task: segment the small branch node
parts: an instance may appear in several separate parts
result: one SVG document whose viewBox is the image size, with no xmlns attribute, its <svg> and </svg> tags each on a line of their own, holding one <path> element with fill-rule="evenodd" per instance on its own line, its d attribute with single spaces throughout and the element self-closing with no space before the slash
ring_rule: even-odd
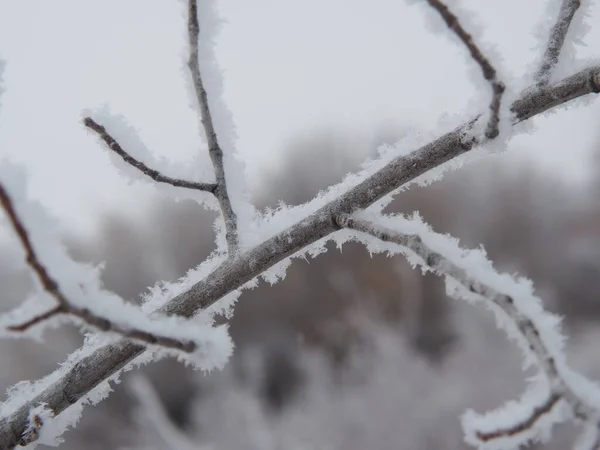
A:
<svg viewBox="0 0 600 450">
<path fill-rule="evenodd" d="M 484 79 L 488 81 L 492 88 L 492 98 L 490 104 L 490 114 L 484 135 L 488 139 L 494 139 L 499 135 L 500 113 L 502 99 L 505 89 L 505 85 L 497 77 L 497 72 L 489 60 L 483 53 L 475 43 L 471 34 L 466 31 L 455 14 L 441 0 L 427 0 L 430 6 L 436 10 L 449 27 L 463 43 L 467 48 L 472 57 L 481 68 Z"/>
</svg>

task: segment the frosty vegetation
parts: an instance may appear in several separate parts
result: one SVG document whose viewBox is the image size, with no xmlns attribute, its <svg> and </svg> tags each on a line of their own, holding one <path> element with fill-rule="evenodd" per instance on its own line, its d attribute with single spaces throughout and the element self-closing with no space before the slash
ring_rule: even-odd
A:
<svg viewBox="0 0 600 450">
<path fill-rule="evenodd" d="M 370 253 L 403 254 L 411 265 L 444 278 L 448 295 L 484 305 L 494 313 L 497 325 L 522 351 L 524 369 L 535 370 L 522 397 L 483 414 L 468 410 L 462 417 L 464 440 L 475 448 L 506 449 L 548 440 L 555 425 L 574 420 L 584 429 L 576 444 L 579 449 L 600 449 L 600 388 L 567 365 L 559 317 L 546 311 L 528 280 L 497 272 L 482 249 L 466 250 L 453 237 L 436 232 L 416 214 L 408 216 L 383 212 L 393 199 L 414 184 L 432 184 L 446 172 L 491 151 L 502 151 L 514 133 L 525 131 L 527 119 L 600 91 L 600 65 L 577 62 L 562 63 L 572 24 L 583 21 L 580 0 L 554 0 L 556 13 L 540 56 L 528 79 L 512 80 L 502 70 L 500 59 L 492 50 L 479 46 L 476 27 L 453 2 L 415 1 L 429 17 L 433 30 L 455 40 L 474 67 L 473 82 L 480 87 L 478 105 L 484 108 L 462 123 L 448 123 L 434 136 L 410 132 L 394 145 L 381 147 L 378 157 L 364 163 L 363 168 L 299 206 L 280 205 L 262 212 L 253 205 L 245 185 L 243 167 L 236 158 L 232 119 L 221 97 L 221 77 L 213 56 L 213 40 L 219 24 L 213 2 L 190 0 L 181 6 L 187 16 L 188 64 L 185 79 L 204 134 L 198 165 L 181 167 L 155 159 L 125 119 L 107 108 L 86 112 L 81 123 L 126 176 L 154 184 L 174 200 L 186 198 L 220 214 L 214 224 L 216 249 L 207 259 L 175 282 L 161 282 L 150 288 L 140 308 L 104 288 L 100 280 L 101 267 L 76 262 L 59 241 L 54 221 L 44 208 L 26 197 L 22 170 L 5 162 L 0 165 L 0 202 L 38 287 L 18 308 L 0 318 L 3 338 L 40 338 L 46 328 L 74 322 L 85 334 L 85 344 L 65 361 L 60 368 L 37 382 L 21 382 L 9 390 L 7 400 L 0 405 L 0 449 L 60 443 L 63 432 L 77 423 L 84 405 L 94 405 L 107 396 L 121 372 L 171 356 L 188 365 L 206 372 L 223 369 L 234 351 L 228 328 L 218 317 L 231 318 L 232 307 L 244 291 L 256 287 L 260 279 L 272 284 L 282 281 L 293 258 L 318 258 L 332 241 L 341 249 L 350 242 L 363 244 Z M 148 423 L 166 423 L 147 385 L 142 380 L 133 385 L 138 397 L 147 403 Z M 167 425 L 154 429 L 175 448 L 195 448 Z M 286 426 L 293 427 L 307 419 L 301 417 Z"/>
</svg>

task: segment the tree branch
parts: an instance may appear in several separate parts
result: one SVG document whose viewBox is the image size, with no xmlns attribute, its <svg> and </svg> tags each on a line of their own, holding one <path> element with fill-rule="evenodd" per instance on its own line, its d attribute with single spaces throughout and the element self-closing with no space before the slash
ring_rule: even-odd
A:
<svg viewBox="0 0 600 450">
<path fill-rule="evenodd" d="M 238 241 L 237 218 L 231 204 L 227 189 L 223 156 L 223 152 L 218 141 L 208 103 L 207 93 L 204 87 L 199 66 L 198 39 L 200 33 L 196 0 L 189 0 L 188 7 L 188 25 L 189 57 L 188 64 L 191 74 L 201 115 L 201 121 L 204 129 L 215 174 L 217 186 L 214 193 L 220 205 L 226 228 L 226 239 L 228 246 L 229 256 L 233 257 L 238 251 Z"/>
<path fill-rule="evenodd" d="M 174 298 L 162 308 L 159 312 L 190 317 L 198 310 L 210 306 L 229 293 L 239 288 L 272 266 L 317 241 L 340 229 L 334 217 L 364 209 L 408 182 L 436 167 L 471 150 L 476 144 L 471 140 L 464 142 L 463 131 L 470 126 L 469 122 L 456 130 L 446 134 L 408 155 L 396 158 L 370 177 L 304 219 L 234 259 L 227 260 L 206 277 L 187 291 Z M 57 415 L 79 400 L 106 379 L 118 372 L 137 356 L 144 352 L 145 347 L 130 341 L 123 341 L 106 345 L 76 362 L 54 382 L 0 423 L 0 448 L 12 449 L 17 445 L 26 427 L 29 409 L 44 402 Z M 524 94 L 510 107 L 519 121 L 525 120 L 568 101 L 600 90 L 600 67 L 591 67 L 561 81 L 542 89 Z"/>
<path fill-rule="evenodd" d="M 561 7 L 556 21 L 550 33 L 545 51 L 543 56 L 542 61 L 535 78 L 538 87 L 546 86 L 549 82 L 553 69 L 558 62 L 561 50 L 564 44 L 565 38 L 573 18 L 576 12 L 581 5 L 581 0 L 562 0 Z"/>
<path fill-rule="evenodd" d="M 468 49 L 472 57 L 479 65 L 482 71 L 483 77 L 490 83 L 492 90 L 492 99 L 490 103 L 490 116 L 486 128 L 485 134 L 486 138 L 491 139 L 497 137 L 499 133 L 500 111 L 501 102 L 505 87 L 504 83 L 498 79 L 496 70 L 475 43 L 471 34 L 466 31 L 462 26 L 456 15 L 440 0 L 427 0 L 430 6 L 438 12 L 451 30 L 455 33 Z"/>
<path fill-rule="evenodd" d="M 529 417 L 509 427 L 487 432 L 476 432 L 477 437 L 483 442 L 502 437 L 513 436 L 529 429 L 546 414 L 562 399 L 570 405 L 575 415 L 581 419 L 589 421 L 594 420 L 596 415 L 589 405 L 572 390 L 561 373 L 551 352 L 542 338 L 542 334 L 532 319 L 519 310 L 514 300 L 511 296 L 502 293 L 475 279 L 464 269 L 458 266 L 454 262 L 428 247 L 422 240 L 420 236 L 415 234 L 403 234 L 368 221 L 355 218 L 347 214 L 342 214 L 335 218 L 340 227 L 355 230 L 373 236 L 381 241 L 394 243 L 409 249 L 422 259 L 422 264 L 441 276 L 449 276 L 463 286 L 467 291 L 478 295 L 499 307 L 514 324 L 528 343 L 551 387 L 551 391 L 546 402 L 538 407 L 533 409 Z"/>
<path fill-rule="evenodd" d="M 532 409 L 530 415 L 523 420 L 509 427 L 501 428 L 491 431 L 484 432 L 480 431 L 475 432 L 478 439 L 483 442 L 487 442 L 504 437 L 511 437 L 524 432 L 532 428 L 537 421 L 541 419 L 544 415 L 549 414 L 562 398 L 561 394 L 554 393 L 549 396 L 547 400 L 540 405 Z"/>
<path fill-rule="evenodd" d="M 6 326 L 8 330 L 16 332 L 23 332 L 34 326 L 51 318 L 57 315 L 68 313 L 65 309 L 63 304 L 58 304 L 53 308 L 45 312 L 33 317 L 27 321 L 17 325 Z"/>
<path fill-rule="evenodd" d="M 109 331 L 117 333 L 126 338 L 136 340 L 148 344 L 157 345 L 182 351 L 188 353 L 195 351 L 197 347 L 196 343 L 189 341 L 181 341 L 169 337 L 161 336 L 138 329 L 130 329 L 111 322 L 109 319 L 96 315 L 87 308 L 82 308 L 72 304 L 61 291 L 59 285 L 50 275 L 46 268 L 40 261 L 34 249 L 28 234 L 4 186 L 0 182 L 0 204 L 7 214 L 10 223 L 18 237 L 26 253 L 26 261 L 38 278 L 44 290 L 50 294 L 56 301 L 57 305 L 48 311 L 38 315 L 23 323 L 7 327 L 10 331 L 22 332 L 54 316 L 61 314 L 67 314 L 78 318 L 88 325 L 100 331 Z"/>
<path fill-rule="evenodd" d="M 213 183 L 205 183 L 191 182 L 166 176 L 155 170 L 150 168 L 143 163 L 127 153 L 110 133 L 101 125 L 96 122 L 90 117 L 85 117 L 83 123 L 87 128 L 97 133 L 100 138 L 104 141 L 108 148 L 121 157 L 126 162 L 157 182 L 166 183 L 176 187 L 180 187 L 215 193 L 217 185 Z"/>
</svg>

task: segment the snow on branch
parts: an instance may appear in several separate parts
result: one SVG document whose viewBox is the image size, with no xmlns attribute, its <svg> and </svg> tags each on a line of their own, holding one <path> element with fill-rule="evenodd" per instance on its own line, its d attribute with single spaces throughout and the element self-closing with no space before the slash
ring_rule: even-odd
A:
<svg viewBox="0 0 600 450">
<path fill-rule="evenodd" d="M 236 186 L 237 178 L 231 176 L 229 162 L 232 138 L 220 127 L 223 110 L 214 107 L 214 85 L 208 75 L 201 79 L 199 46 L 209 42 L 205 34 L 200 42 L 200 23 L 209 25 L 213 17 L 206 18 L 199 14 L 196 1 L 188 0 L 189 68 L 216 178 L 214 192 L 224 216 L 229 259 L 213 258 L 203 267 L 212 269 L 209 274 L 199 269 L 182 278 L 176 288 L 154 289 L 150 305 L 161 305 L 154 313 L 155 322 L 144 314 L 133 322 L 169 330 L 169 337 L 199 339 L 204 343 L 203 368 L 219 367 L 226 361 L 232 348 L 226 331 L 201 324 L 190 324 L 182 319 L 216 307 L 255 283 L 257 277 L 274 270 L 276 281 L 282 278 L 291 258 L 320 253 L 328 239 L 347 236 L 357 231 L 346 229 L 350 215 L 366 209 L 420 177 L 496 137 L 500 121 L 490 121 L 483 139 L 473 139 L 468 133 L 473 127 L 473 120 L 424 144 L 420 142 L 412 152 L 391 154 L 372 164 L 370 168 L 323 193 L 307 204 L 288 213 L 286 218 L 274 216 L 261 224 L 264 229 L 255 245 L 240 250 L 237 217 L 231 205 L 233 199 L 237 213 L 241 210 L 238 196 L 229 199 L 228 189 Z M 467 420 L 467 434 L 478 443 L 490 448 L 498 442 L 513 444 L 544 435 L 556 421 L 563 420 L 564 409 L 587 423 L 591 442 L 597 439 L 597 407 L 600 403 L 598 389 L 582 377 L 568 370 L 562 352 L 562 336 L 557 332 L 557 318 L 544 312 L 538 299 L 532 294 L 530 285 L 501 276 L 492 270 L 488 261 L 456 249 L 448 254 L 444 249 L 452 244 L 449 239 L 421 229 L 428 236 L 438 240 L 443 250 L 432 246 L 440 257 L 428 253 L 424 262 L 435 270 L 444 270 L 452 293 L 473 300 L 487 299 L 500 323 L 521 346 L 528 362 L 536 363 L 543 376 L 508 414 L 480 418 L 472 415 Z M 117 342 L 92 339 L 57 370 L 39 382 L 15 389 L 16 394 L 0 406 L 0 447 L 9 449 L 21 444 L 26 434 L 30 443 L 39 437 L 40 432 L 30 433 L 32 409 L 42 406 L 53 415 L 45 418 L 41 434 L 68 409 L 80 408 L 83 403 L 97 403 L 106 392 L 107 380 L 116 380 L 120 372 L 141 361 L 151 360 L 155 355 L 154 346 L 136 339 L 124 339 Z M 515 124 L 575 99 L 600 90 L 600 67 L 592 66 L 560 81 L 525 92 L 510 105 Z M 485 79 L 491 83 L 498 82 L 494 68 L 478 49 L 450 11 L 437 8 L 447 24 L 463 41 L 482 69 Z M 67 285 L 65 277 L 56 277 L 64 281 L 65 297 L 75 301 L 73 286 Z M 496 116 L 500 117 L 502 92 L 498 92 Z M 126 142 L 111 129 L 111 142 Z M 411 249 L 416 262 L 424 260 L 417 252 Z M 407 235 L 417 234 L 430 245 L 422 234 L 399 230 Z M 227 164 L 228 183 L 225 182 L 224 156 Z M 211 87 L 211 99 L 207 95 L 204 82 Z M 95 132 L 111 147 L 98 128 Z M 381 224 L 386 218 L 378 215 L 377 223 Z M 142 167 L 126 163 L 128 169 Z M 48 264 L 63 272 L 62 266 Z M 386 228 L 397 230 L 391 222 Z M 429 4 L 444 5 L 432 0 Z"/>
<path fill-rule="evenodd" d="M 201 182 L 215 177 L 206 155 L 198 153 L 193 155 L 192 159 L 183 163 L 176 163 L 164 157 L 156 158 L 142 139 L 138 130 L 127 121 L 122 115 L 115 113 L 105 104 L 100 108 L 84 111 L 82 122 L 87 131 L 107 149 L 109 157 L 114 166 L 131 182 L 137 181 L 150 184 L 162 193 L 176 200 L 184 198 L 191 199 L 207 209 L 218 211 L 219 205 L 215 198 L 214 193 L 217 185 L 213 182 Z"/>
<path fill-rule="evenodd" d="M 161 183 L 166 183 L 176 187 L 180 187 L 213 193 L 215 192 L 217 185 L 213 183 L 203 183 L 188 181 L 167 176 L 156 170 L 149 167 L 125 151 L 119 143 L 104 127 L 88 116 L 83 119 L 83 124 L 89 129 L 95 132 L 104 142 L 108 148 L 118 155 L 127 163 L 155 181 Z"/>
<path fill-rule="evenodd" d="M 216 330 L 214 334 L 212 327 L 201 327 L 196 324 L 186 323 L 186 319 L 175 317 L 156 317 L 151 319 L 137 307 L 111 297 L 95 298 L 91 295 L 91 300 L 103 301 L 106 314 L 102 315 L 92 310 L 97 306 L 90 301 L 86 304 L 75 303 L 69 299 L 41 261 L 14 203 L 3 184 L 0 182 L 0 205 L 7 215 L 8 219 L 24 250 L 26 262 L 36 276 L 43 290 L 53 298 L 56 304 L 44 312 L 22 321 L 4 326 L 7 331 L 22 334 L 39 325 L 48 325 L 50 320 L 58 316 L 68 316 L 77 319 L 95 331 L 113 333 L 119 336 L 167 351 L 175 351 L 175 355 L 203 369 L 211 369 L 213 366 L 206 366 L 204 359 L 214 345 L 213 339 L 223 340 L 223 330 Z M 31 304 L 26 304 L 21 310 L 13 312 L 12 316 L 20 317 L 27 314 L 33 308 Z M 9 314 L 4 317 L 0 323 L 9 322 L 14 318 Z M 225 361 L 228 357 L 230 351 L 226 351 Z"/>
<path fill-rule="evenodd" d="M 189 0 L 187 7 L 189 52 L 188 67 L 191 76 L 195 100 L 197 104 L 208 147 L 208 152 L 213 168 L 215 183 L 204 183 L 188 181 L 190 177 L 177 177 L 167 176 L 164 171 L 149 167 L 141 160 L 149 157 L 149 153 L 139 140 L 123 135 L 125 131 L 133 134 L 134 130 L 127 126 L 120 117 L 115 117 L 106 110 L 101 111 L 101 120 L 96 120 L 88 115 L 82 120 L 85 126 L 96 133 L 108 147 L 128 165 L 156 181 L 174 187 L 181 187 L 198 191 L 203 191 L 213 195 L 223 216 L 225 235 L 229 257 L 234 257 L 239 251 L 238 219 L 228 192 L 223 149 L 216 131 L 205 84 L 201 73 L 199 45 L 200 31 L 198 6 L 195 0 Z M 236 207 L 248 216 L 254 213 L 239 195 L 233 200 L 237 200 Z M 229 174 L 229 179 L 240 185 L 242 176 Z M 131 144 L 134 151 L 126 152 L 121 143 Z M 213 205 L 208 204 L 205 197 L 199 197 L 198 202 L 213 208 Z M 217 118 L 223 123 L 223 111 L 218 111 Z M 236 164 L 230 160 L 227 168 L 234 169 Z M 107 124 L 102 122 L 110 122 L 111 133 L 106 130 Z M 231 140 L 225 135 L 226 144 Z M 221 134 L 225 134 L 221 128 Z M 200 170 L 204 172 L 204 166 Z"/>
<path fill-rule="evenodd" d="M 472 140 L 463 140 L 463 128 L 469 126 L 470 122 L 407 154 L 393 158 L 375 172 L 365 174 L 350 185 L 340 186 L 317 198 L 301 211 L 305 213 L 302 217 L 291 215 L 295 222 L 282 221 L 274 233 L 268 235 L 263 242 L 239 254 L 237 258 L 224 261 L 201 280 L 190 283 L 186 276 L 180 282 L 191 287 L 170 297 L 171 290 L 161 294 L 161 313 L 190 317 L 234 293 L 274 266 L 285 263 L 292 256 L 299 257 L 322 247 L 325 239 L 340 229 L 334 217 L 367 208 L 385 196 L 393 193 L 404 185 L 445 163 L 472 150 L 476 146 Z M 112 343 L 84 352 L 78 363 L 65 365 L 32 388 L 24 401 L 14 400 L 9 413 L 3 413 L 0 422 L 0 448 L 14 448 L 18 442 L 13 430 L 25 431 L 30 407 L 45 402 L 57 417 L 72 405 L 78 405 L 105 379 L 116 376 L 135 359 L 143 354 L 146 348 L 129 340 L 117 343 Z M 576 98 L 600 91 L 600 67 L 593 66 L 542 89 L 526 92 L 510 106 L 518 122 L 526 120 Z"/>
<path fill-rule="evenodd" d="M 539 68 L 536 74 L 535 78 L 538 88 L 548 84 L 554 68 L 558 62 L 565 38 L 575 14 L 581 5 L 582 0 L 562 0 L 559 13 L 555 23 L 550 32 L 544 54 Z"/>
<path fill-rule="evenodd" d="M 539 300 L 508 276 L 503 277 L 496 273 L 491 264 L 484 264 L 485 255 L 470 254 L 461 249 L 452 238 L 435 233 L 425 224 L 418 220 L 408 220 L 401 216 L 381 216 L 375 215 L 368 220 L 342 213 L 335 218 L 339 226 L 372 236 L 381 241 L 398 245 L 411 263 L 419 265 L 451 281 L 448 291 L 454 296 L 472 300 L 483 300 L 495 311 L 499 326 L 520 343 L 527 360 L 536 363 L 545 378 L 543 388 L 535 397 L 525 396 L 520 401 L 483 417 L 470 412 L 465 417 L 464 424 L 467 442 L 482 448 L 512 448 L 549 435 L 551 424 L 562 420 L 558 406 L 561 401 L 567 402 L 573 417 L 600 426 L 598 405 L 589 405 L 589 398 L 584 398 L 570 378 L 561 345 L 563 338 L 557 326 L 558 320 L 543 309 Z M 496 287 L 481 280 L 490 280 Z M 480 259 L 475 268 L 474 258 Z M 440 251 L 434 250 L 433 245 L 439 247 Z M 426 235 L 429 243 L 423 242 Z M 456 284 L 460 285 L 461 289 L 456 289 Z M 368 248 L 373 248 L 367 241 Z M 548 419 L 548 415 L 556 416 Z M 511 291 L 522 295 L 515 295 Z"/>
<path fill-rule="evenodd" d="M 201 120 L 209 148 L 209 153 L 214 169 L 217 185 L 214 193 L 220 205 L 226 228 L 226 239 L 228 247 L 229 256 L 233 257 L 238 251 L 239 244 L 238 240 L 237 217 L 232 207 L 227 188 L 223 158 L 223 153 L 214 126 L 208 102 L 208 95 L 203 83 L 199 62 L 198 42 L 200 33 L 198 17 L 198 9 L 196 0 L 189 0 L 188 7 L 188 25 L 189 57 L 188 64 L 201 116 Z"/>
<path fill-rule="evenodd" d="M 492 89 L 492 99 L 490 103 L 490 113 L 485 132 L 485 136 L 489 139 L 493 139 L 499 135 L 500 114 L 501 103 L 505 88 L 504 83 L 498 79 L 496 70 L 474 41 L 472 35 L 464 29 L 456 15 L 440 0 L 427 0 L 430 6 L 438 12 L 447 25 L 465 45 L 473 58 L 481 68 L 484 79 L 488 81 Z"/>
</svg>

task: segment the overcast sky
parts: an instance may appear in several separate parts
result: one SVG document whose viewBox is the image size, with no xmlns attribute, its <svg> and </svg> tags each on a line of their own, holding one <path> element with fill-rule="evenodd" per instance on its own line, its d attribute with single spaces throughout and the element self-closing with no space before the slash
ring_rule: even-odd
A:
<svg viewBox="0 0 600 450">
<path fill-rule="evenodd" d="M 72 224 L 86 225 L 93 221 L 95 211 L 114 204 L 135 205 L 148 189 L 127 185 L 112 167 L 102 148 L 84 132 L 80 122 L 82 110 L 106 103 L 141 130 L 142 137 L 155 153 L 184 161 L 195 151 L 196 119 L 189 107 L 181 73 L 184 44 L 184 21 L 182 3 L 172 0 L 0 0 L 0 55 L 7 63 L 0 121 L 0 157 L 7 156 L 28 166 L 32 192 Z M 227 22 L 218 38 L 217 55 L 225 77 L 225 95 L 239 133 L 238 150 L 247 163 L 250 185 L 259 183 L 262 168 L 276 166 L 285 143 L 295 136 L 331 127 L 358 139 L 367 138 L 383 126 L 403 128 L 407 125 L 433 129 L 443 114 L 466 114 L 476 91 L 470 79 L 473 62 L 464 57 L 464 49 L 442 34 L 430 32 L 422 9 L 400 0 L 219 0 L 219 10 Z M 492 44 L 503 59 L 502 70 L 515 78 L 522 77 L 537 54 L 538 39 L 532 31 L 543 20 L 548 0 L 462 0 L 461 10 L 470 10 L 484 31 L 479 43 L 486 49 Z M 574 181 L 586 175 L 586 152 L 599 137 L 596 131 L 600 109 L 598 100 L 590 109 L 579 108 L 536 121 L 539 128 L 534 136 L 515 139 L 508 155 L 527 152 L 541 168 Z M 600 49 L 590 44 L 600 42 L 600 2 L 590 1 L 588 24 L 597 26 L 583 38 L 590 46 L 580 48 L 579 56 L 600 56 Z"/>
</svg>

